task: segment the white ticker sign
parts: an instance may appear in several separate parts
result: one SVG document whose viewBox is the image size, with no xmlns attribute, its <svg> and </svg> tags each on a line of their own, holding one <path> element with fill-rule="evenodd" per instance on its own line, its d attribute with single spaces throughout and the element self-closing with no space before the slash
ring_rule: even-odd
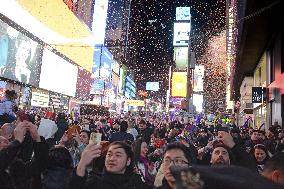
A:
<svg viewBox="0 0 284 189">
<path fill-rule="evenodd" d="M 190 23 L 174 23 L 174 37 L 173 46 L 188 46 L 189 40 L 190 35 L 191 25 Z"/>
</svg>

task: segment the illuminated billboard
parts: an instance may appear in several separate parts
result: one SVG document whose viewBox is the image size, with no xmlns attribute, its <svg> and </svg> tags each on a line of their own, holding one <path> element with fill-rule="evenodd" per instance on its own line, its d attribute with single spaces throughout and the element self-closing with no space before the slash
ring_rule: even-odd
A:
<svg viewBox="0 0 284 189">
<path fill-rule="evenodd" d="M 105 34 L 106 22 L 108 6 L 108 0 L 95 0 L 94 10 L 92 27 L 92 31 L 94 35 L 94 43 L 97 44 L 104 44 Z"/>
<path fill-rule="evenodd" d="M 40 62 L 42 48 L 39 44 L 28 37 L 22 33 L 16 30 L 7 24 L 0 20 L 0 77 L 2 77 L 17 81 L 38 87 L 39 85 L 41 61 Z"/>
<path fill-rule="evenodd" d="M 174 97 L 186 97 L 187 95 L 187 72 L 174 72 L 172 73 L 171 86 L 171 96 Z"/>
<path fill-rule="evenodd" d="M 202 92 L 203 90 L 203 86 L 204 70 L 204 66 L 202 65 L 196 65 L 194 71 L 193 86 L 193 91 L 196 92 Z"/>
<path fill-rule="evenodd" d="M 39 87 L 44 89 L 63 94 L 70 96 L 75 97 L 77 80 L 78 70 L 77 66 L 73 65 L 72 64 L 61 57 L 50 51 L 46 49 L 44 49 L 43 53 L 40 80 Z"/>
<path fill-rule="evenodd" d="M 146 90 L 151 91 L 159 91 L 159 82 L 147 82 L 146 85 Z"/>
<path fill-rule="evenodd" d="M 66 56 L 87 70 L 91 72 L 93 48 L 90 44 L 92 41 L 92 34 L 86 26 L 71 12 L 63 1 L 55 0 L 19 0 L 15 1 L 6 1 L 0 5 L 0 12 L 8 18 L 16 23 L 46 43 L 49 44 L 58 51 Z"/>
<path fill-rule="evenodd" d="M 119 89 L 119 93 L 123 93 L 125 90 L 126 73 L 126 69 L 127 69 L 125 65 L 122 65 L 120 69 L 120 76 Z"/>
<path fill-rule="evenodd" d="M 189 21 L 191 20 L 190 7 L 176 7 L 176 20 L 179 21 Z"/>
<path fill-rule="evenodd" d="M 173 46 L 188 46 L 190 34 L 191 24 L 189 23 L 174 23 L 174 37 Z"/>
<path fill-rule="evenodd" d="M 187 70 L 188 64 L 188 47 L 175 47 L 174 50 L 174 59 L 176 67 L 176 69 L 180 71 L 184 71 Z"/>
<path fill-rule="evenodd" d="M 32 91 L 31 106 L 40 107 L 48 107 L 49 105 L 49 95 L 48 91 L 46 91 L 38 89 L 33 88 Z"/>
</svg>

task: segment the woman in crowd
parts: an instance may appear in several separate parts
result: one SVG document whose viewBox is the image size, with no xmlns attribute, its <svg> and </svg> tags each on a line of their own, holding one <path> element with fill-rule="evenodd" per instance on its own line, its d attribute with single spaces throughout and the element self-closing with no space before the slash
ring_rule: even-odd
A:
<svg viewBox="0 0 284 189">
<path fill-rule="evenodd" d="M 137 139 L 134 145 L 134 152 L 135 164 L 138 174 L 140 174 L 143 181 L 150 185 L 153 185 L 154 181 L 154 178 L 157 172 L 154 166 L 154 164 L 150 163 L 147 156 L 148 154 L 148 147 L 147 143 L 143 140 L 141 139 Z"/>
<path fill-rule="evenodd" d="M 255 160 L 257 165 L 257 169 L 260 174 L 263 171 L 264 167 L 264 166 L 266 162 L 269 158 L 270 156 L 268 151 L 264 145 L 262 144 L 257 144 L 257 146 L 256 144 L 252 150 L 253 156 Z"/>
</svg>

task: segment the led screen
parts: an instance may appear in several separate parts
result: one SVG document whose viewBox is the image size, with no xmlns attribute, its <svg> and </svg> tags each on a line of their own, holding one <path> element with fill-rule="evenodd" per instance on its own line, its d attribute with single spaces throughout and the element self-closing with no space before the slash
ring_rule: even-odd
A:
<svg viewBox="0 0 284 189">
<path fill-rule="evenodd" d="M 158 91 L 159 89 L 159 82 L 147 82 L 146 85 L 146 90 L 151 91 Z"/>
<path fill-rule="evenodd" d="M 179 21 L 190 21 L 191 17 L 190 11 L 190 7 L 176 7 L 176 20 Z"/>
<path fill-rule="evenodd" d="M 50 51 L 46 49 L 44 49 L 43 53 L 40 80 L 39 87 L 45 89 L 59 93 L 74 97 L 76 92 L 76 88 L 78 69 L 75 65 L 73 65 L 61 57 Z"/>
<path fill-rule="evenodd" d="M 42 48 L 39 44 L 28 37 L 22 33 L 16 30 L 2 21 L 0 19 L 0 77 L 2 77 L 28 84 L 38 87 L 39 86 L 40 68 L 40 60 Z"/>
<path fill-rule="evenodd" d="M 186 97 L 187 93 L 187 72 L 174 72 L 172 73 L 171 88 L 171 96 L 174 97 Z"/>
<path fill-rule="evenodd" d="M 188 46 L 190 33 L 191 25 L 190 23 L 174 23 L 174 38 L 173 45 L 176 46 Z"/>
<path fill-rule="evenodd" d="M 185 71 L 187 69 L 188 65 L 188 47 L 175 47 L 174 50 L 174 59 L 176 66 L 177 70 L 181 71 Z"/>
</svg>

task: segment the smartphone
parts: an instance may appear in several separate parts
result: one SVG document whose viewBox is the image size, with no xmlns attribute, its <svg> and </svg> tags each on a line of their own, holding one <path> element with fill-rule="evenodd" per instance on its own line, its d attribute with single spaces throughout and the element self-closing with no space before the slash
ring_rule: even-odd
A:
<svg viewBox="0 0 284 189">
<path fill-rule="evenodd" d="M 92 132 L 90 136 L 89 144 L 100 144 L 102 136 L 102 135 L 103 134 L 99 133 Z"/>
</svg>

